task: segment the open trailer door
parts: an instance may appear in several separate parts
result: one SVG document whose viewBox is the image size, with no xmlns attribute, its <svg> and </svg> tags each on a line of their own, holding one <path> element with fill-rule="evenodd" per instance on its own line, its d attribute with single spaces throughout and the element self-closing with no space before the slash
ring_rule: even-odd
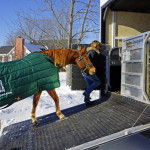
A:
<svg viewBox="0 0 150 150">
<path fill-rule="evenodd" d="M 150 92 L 150 70 L 149 72 L 150 56 L 149 52 L 150 50 L 150 32 L 146 32 L 141 34 L 140 34 L 123 40 L 122 53 L 122 59 L 121 64 L 122 68 L 121 75 L 121 94 L 135 99 L 138 100 L 148 103 L 150 102 L 149 98 Z"/>
</svg>

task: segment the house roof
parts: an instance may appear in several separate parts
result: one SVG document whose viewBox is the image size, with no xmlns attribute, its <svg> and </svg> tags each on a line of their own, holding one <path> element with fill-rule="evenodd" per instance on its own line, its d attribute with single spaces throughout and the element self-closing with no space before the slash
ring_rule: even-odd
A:
<svg viewBox="0 0 150 150">
<path fill-rule="evenodd" d="M 7 54 L 15 47 L 13 46 L 4 46 L 0 47 L 0 54 Z"/>
<path fill-rule="evenodd" d="M 28 43 L 24 43 L 24 45 L 30 52 L 41 51 L 41 49 L 46 49 L 46 48 L 40 45 L 32 44 Z M 15 47 L 13 46 L 4 46 L 0 47 L 0 54 L 7 54 Z"/>
<path fill-rule="evenodd" d="M 41 40 L 37 41 L 40 45 L 44 45 L 45 46 L 49 49 L 57 49 L 68 48 L 68 40 L 66 39 L 62 39 L 64 40 Z M 76 39 L 72 39 L 72 43 L 74 44 L 78 42 L 77 41 Z M 35 44 L 34 41 L 31 43 Z"/>
<path fill-rule="evenodd" d="M 61 48 L 67 48 L 67 40 L 59 40 L 57 41 L 59 43 L 56 43 L 56 42 L 56 41 L 53 40 L 53 41 L 51 40 L 45 41 L 47 40 L 43 41 L 45 40 L 39 42 L 42 42 L 40 43 L 46 46 L 51 49 L 55 49 L 58 48 L 56 49 Z M 41 49 L 46 49 L 46 47 L 36 44 L 32 43 L 26 43 L 25 41 L 24 45 L 30 52 L 41 51 L 43 50 Z M 13 46 L 4 46 L 0 47 L 0 54 L 7 54 L 15 47 Z M 61 44 L 60 43 L 66 44 L 62 46 L 64 46 L 65 47 L 60 47 L 58 46 L 57 48 L 57 44 Z M 74 43 L 76 40 L 73 40 Z M 55 42 L 55 45 L 54 43 L 54 42 Z"/>
<path fill-rule="evenodd" d="M 41 49 L 46 49 L 46 48 L 40 45 L 28 43 L 24 43 L 24 45 L 30 52 L 41 51 L 43 50 Z"/>
</svg>

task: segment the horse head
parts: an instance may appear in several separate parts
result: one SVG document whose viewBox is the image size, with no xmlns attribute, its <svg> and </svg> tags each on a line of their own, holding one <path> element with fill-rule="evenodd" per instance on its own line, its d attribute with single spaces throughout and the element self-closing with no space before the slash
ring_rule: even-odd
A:
<svg viewBox="0 0 150 150">
<path fill-rule="evenodd" d="M 79 53 L 79 57 L 75 59 L 77 60 L 75 60 L 77 65 L 82 71 L 83 72 L 85 72 L 91 75 L 95 74 L 96 70 L 96 69 L 88 57 L 86 52 L 85 47 L 82 49 L 81 48 L 80 46 L 78 51 Z"/>
</svg>

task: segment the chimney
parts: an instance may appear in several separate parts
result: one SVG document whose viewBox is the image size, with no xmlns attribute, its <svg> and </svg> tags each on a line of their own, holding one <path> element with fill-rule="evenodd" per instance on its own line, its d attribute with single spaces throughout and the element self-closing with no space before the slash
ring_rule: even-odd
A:
<svg viewBox="0 0 150 150">
<path fill-rule="evenodd" d="M 15 41 L 15 60 L 16 60 L 20 59 L 24 57 L 24 39 L 20 37 L 18 38 L 16 38 Z"/>
</svg>

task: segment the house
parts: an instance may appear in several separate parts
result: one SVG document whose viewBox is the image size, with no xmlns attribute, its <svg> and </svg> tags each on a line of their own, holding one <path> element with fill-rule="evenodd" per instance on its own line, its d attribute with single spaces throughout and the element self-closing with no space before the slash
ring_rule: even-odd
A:
<svg viewBox="0 0 150 150">
<path fill-rule="evenodd" d="M 22 58 L 32 52 L 39 51 L 41 51 L 43 49 L 56 49 L 67 48 L 67 44 L 68 44 L 67 40 L 42 40 L 37 42 L 41 44 L 40 45 L 35 43 L 35 42 L 28 43 L 24 42 L 24 39 L 22 38 L 16 38 L 15 41 L 15 46 L 4 46 L 0 47 L 0 62 L 6 62 L 16 60 Z M 75 39 L 73 39 L 72 43 L 76 43 L 78 41 Z M 43 45 L 45 46 L 40 46 Z"/>
<path fill-rule="evenodd" d="M 11 46 L 4 46 L 0 47 L 0 62 L 5 62 L 13 60 L 14 55 L 13 57 L 13 51 L 11 50 L 15 47 Z"/>
<path fill-rule="evenodd" d="M 0 62 L 6 62 L 15 60 L 23 58 L 25 56 L 26 56 L 32 52 L 39 51 L 43 50 L 41 49 L 46 49 L 46 48 L 40 45 L 28 43 L 25 43 L 23 38 L 16 38 L 15 41 L 15 46 L 4 46 L 0 47 Z"/>
</svg>

